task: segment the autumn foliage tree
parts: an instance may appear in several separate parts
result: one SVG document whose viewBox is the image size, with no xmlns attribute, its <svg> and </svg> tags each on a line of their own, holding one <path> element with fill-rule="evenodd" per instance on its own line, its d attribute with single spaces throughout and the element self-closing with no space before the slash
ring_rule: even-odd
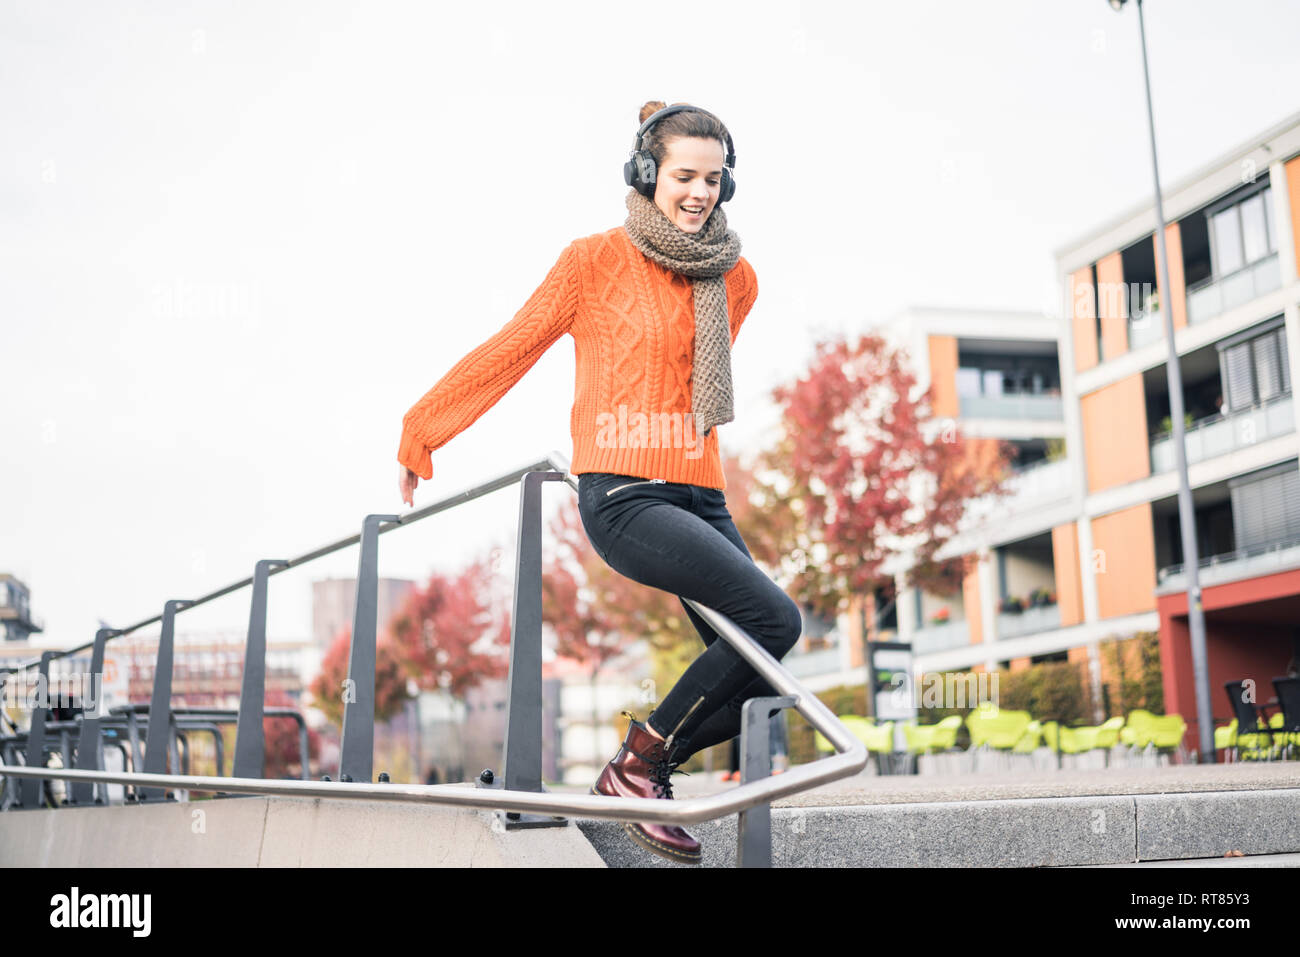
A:
<svg viewBox="0 0 1300 957">
<path fill-rule="evenodd" d="M 396 655 L 406 677 L 413 679 L 422 690 L 443 690 L 458 698 L 484 680 L 503 678 L 508 674 L 508 650 L 511 638 L 510 611 L 492 589 L 499 550 L 490 556 L 476 559 L 454 574 L 433 573 L 423 588 L 414 587 L 388 625 Z"/>
<path fill-rule="evenodd" d="M 263 718 L 265 747 L 264 754 L 264 773 L 267 778 L 302 778 L 302 748 L 300 728 L 296 720 L 285 716 L 271 715 Z M 265 708 L 297 708 L 294 700 L 283 691 L 273 690 L 266 693 Z M 311 762 L 319 757 L 320 743 L 320 734 L 309 727 L 307 731 L 308 753 L 308 774 Z"/>
<path fill-rule="evenodd" d="M 882 566 L 892 555 L 910 553 L 913 561 L 906 583 L 949 594 L 967 571 L 967 558 L 937 556 L 958 531 L 972 499 L 1000 494 L 1012 448 L 1005 442 L 967 438 L 952 422 L 933 416 L 931 391 L 920 394 L 905 351 L 891 347 L 881 335 L 869 334 L 850 340 L 842 337 L 818 343 L 808 372 L 793 383 L 777 387 L 772 393 L 782 412 L 782 438 L 762 454 L 746 507 L 753 512 L 755 539 L 751 546 L 779 563 L 793 597 L 827 618 L 846 610 L 852 598 L 893 582 Z"/>
<path fill-rule="evenodd" d="M 336 636 L 323 658 L 320 671 L 310 686 L 315 705 L 335 725 L 341 727 L 343 722 L 345 682 L 349 675 L 349 663 L 351 644 L 351 627 L 345 627 Z M 408 698 L 405 675 L 394 643 L 381 633 L 376 643 L 375 698 L 375 721 L 387 720 L 399 712 Z"/>
</svg>

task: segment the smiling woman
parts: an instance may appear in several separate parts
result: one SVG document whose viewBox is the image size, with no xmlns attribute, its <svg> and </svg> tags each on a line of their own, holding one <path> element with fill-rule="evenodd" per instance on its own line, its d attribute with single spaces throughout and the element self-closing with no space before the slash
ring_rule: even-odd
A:
<svg viewBox="0 0 1300 957">
<path fill-rule="evenodd" d="M 730 348 L 757 295 L 757 280 L 721 207 L 735 193 L 735 151 L 729 132 L 716 116 L 695 106 L 644 104 L 631 154 L 623 169 L 628 215 L 624 225 L 570 243 L 531 299 L 504 328 L 452 368 L 405 416 L 399 449 L 400 491 L 408 506 L 418 478 L 432 476 L 431 453 L 463 431 L 502 397 L 561 335 L 573 336 L 576 358 L 576 386 L 571 422 L 574 450 L 569 471 L 579 477 L 579 516 L 596 554 L 621 575 L 677 596 L 707 648 L 642 723 L 632 715 L 625 741 L 591 789 L 607 796 L 673 798 L 669 774 L 692 754 L 738 736 L 744 701 L 776 693 L 687 602 L 699 602 L 732 620 L 778 660 L 795 645 L 803 627 L 799 607 L 753 560 L 728 511 L 716 426 L 734 420 Z M 700 843 L 681 826 L 630 822 L 625 829 L 643 847 L 670 860 L 695 864 L 701 861 Z"/>
</svg>

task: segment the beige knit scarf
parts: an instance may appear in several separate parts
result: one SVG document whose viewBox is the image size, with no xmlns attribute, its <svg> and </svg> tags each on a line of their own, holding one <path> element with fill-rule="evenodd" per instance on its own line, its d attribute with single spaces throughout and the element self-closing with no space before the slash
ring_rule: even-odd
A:
<svg viewBox="0 0 1300 957">
<path fill-rule="evenodd" d="M 631 189 L 626 200 L 629 214 L 624 226 L 634 245 L 651 261 L 692 279 L 695 320 L 695 339 L 691 378 L 692 408 L 695 427 L 699 434 L 707 435 L 713 426 L 734 420 L 732 383 L 730 361 L 730 327 L 724 274 L 734 267 L 741 255 L 741 241 L 736 233 L 728 229 L 725 214 L 716 204 L 704 227 L 697 233 L 684 232 L 668 219 L 654 201 Z"/>
</svg>

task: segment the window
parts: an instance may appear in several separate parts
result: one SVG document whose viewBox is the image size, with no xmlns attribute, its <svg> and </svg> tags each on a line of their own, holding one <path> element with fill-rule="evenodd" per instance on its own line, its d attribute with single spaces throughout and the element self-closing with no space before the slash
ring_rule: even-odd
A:
<svg viewBox="0 0 1300 957">
<path fill-rule="evenodd" d="M 1214 266 L 1216 275 L 1222 275 L 1236 271 L 1244 264 L 1241 248 L 1241 237 L 1239 211 L 1236 206 L 1215 215 L 1211 221 L 1212 235 L 1214 239 Z"/>
<path fill-rule="evenodd" d="M 1300 473 L 1295 460 L 1247 477 L 1229 480 L 1234 525 L 1239 549 L 1284 541 L 1300 540 Z"/>
<path fill-rule="evenodd" d="M 1235 412 L 1290 392 L 1289 366 L 1286 353 L 1285 328 L 1281 319 L 1277 319 L 1268 331 L 1230 339 L 1220 344 L 1221 379 L 1224 384 L 1226 412 Z"/>
<path fill-rule="evenodd" d="M 1275 250 L 1275 241 L 1273 236 L 1271 204 L 1272 200 L 1271 186 L 1265 188 L 1209 216 L 1213 276 L 1217 278 L 1225 276 L 1272 254 Z"/>
</svg>

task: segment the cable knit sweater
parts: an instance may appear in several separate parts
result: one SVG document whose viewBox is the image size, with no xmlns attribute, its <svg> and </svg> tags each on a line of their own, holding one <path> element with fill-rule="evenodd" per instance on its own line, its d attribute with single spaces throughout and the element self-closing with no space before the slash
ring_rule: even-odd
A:
<svg viewBox="0 0 1300 957">
<path fill-rule="evenodd" d="M 425 480 L 432 477 L 431 454 L 473 423 L 505 395 L 565 332 L 573 336 L 576 358 L 574 399 L 570 419 L 573 448 L 570 472 L 609 472 L 726 489 L 715 427 L 706 438 L 697 433 L 691 420 L 690 384 L 694 334 L 692 280 L 646 259 L 621 226 L 571 243 L 521 310 L 500 330 L 458 362 L 404 415 L 398 460 Z M 756 275 L 743 256 L 725 276 L 732 344 L 757 295 Z"/>
</svg>

